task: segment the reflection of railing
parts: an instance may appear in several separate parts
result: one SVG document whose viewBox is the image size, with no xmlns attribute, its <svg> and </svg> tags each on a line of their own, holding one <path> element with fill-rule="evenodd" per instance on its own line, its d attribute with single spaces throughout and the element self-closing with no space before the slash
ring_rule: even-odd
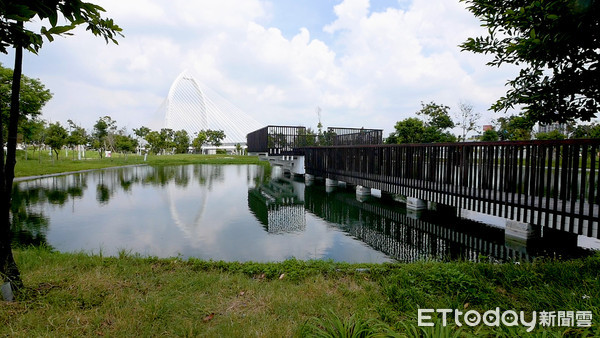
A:
<svg viewBox="0 0 600 338">
<path fill-rule="evenodd" d="M 248 191 L 248 204 L 251 211 L 265 228 L 268 233 L 282 233 L 304 231 L 306 227 L 306 222 L 303 202 L 298 199 L 291 184 L 284 181 L 273 181 Z"/>
<path fill-rule="evenodd" d="M 374 203 L 362 203 L 357 201 L 354 196 L 342 193 L 332 194 L 323 194 L 322 190 L 312 191 L 312 187 L 305 190 L 305 207 L 313 214 L 330 222 L 339 224 L 340 228 L 374 248 L 401 262 L 411 262 L 428 258 L 441 259 L 454 259 L 477 260 L 482 255 L 505 261 L 514 259 L 519 260 L 530 260 L 529 254 L 505 246 L 504 239 L 503 230 L 482 225 L 457 227 L 455 223 L 460 221 L 455 219 L 451 227 L 424 219 L 409 218 L 404 209 Z"/>
<path fill-rule="evenodd" d="M 600 175 L 598 155 L 600 148 L 600 140 L 588 140 L 497 142 L 359 146 L 313 147 L 305 148 L 305 173 L 423 199 L 502 217 L 544 226 L 600 239 L 598 228 L 600 195 Z"/>
</svg>

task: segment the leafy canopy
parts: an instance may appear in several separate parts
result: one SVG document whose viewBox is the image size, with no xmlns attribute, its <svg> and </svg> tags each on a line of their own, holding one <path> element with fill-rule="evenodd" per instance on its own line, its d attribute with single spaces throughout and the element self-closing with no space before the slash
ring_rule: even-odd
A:
<svg viewBox="0 0 600 338">
<path fill-rule="evenodd" d="M 491 108 L 497 112 L 504 112 L 522 104 L 525 116 L 535 122 L 551 123 L 573 121 L 577 119 L 588 121 L 600 110 L 600 27 L 600 0 L 461 0 L 467 4 L 470 11 L 482 21 L 482 25 L 488 29 L 488 35 L 469 39 L 461 45 L 462 50 L 493 55 L 494 59 L 487 64 L 493 66 L 500 66 L 504 64 L 515 64 L 523 67 L 517 77 L 507 83 L 510 88 Z"/>
<path fill-rule="evenodd" d="M 97 36 L 103 37 L 107 43 L 111 42 L 118 44 L 116 38 L 122 35 L 122 29 L 110 19 L 101 17 L 101 13 L 106 11 L 100 6 L 78 0 L 30 0 L 26 1 L 0 1 L 0 52 L 7 53 L 7 49 L 12 46 L 20 46 L 36 54 L 42 46 L 44 37 L 50 42 L 54 40 L 54 36 L 71 35 L 70 31 L 79 25 L 86 24 L 86 30 Z M 38 32 L 25 28 L 22 23 L 32 21 L 41 21 L 42 25 Z"/>
</svg>

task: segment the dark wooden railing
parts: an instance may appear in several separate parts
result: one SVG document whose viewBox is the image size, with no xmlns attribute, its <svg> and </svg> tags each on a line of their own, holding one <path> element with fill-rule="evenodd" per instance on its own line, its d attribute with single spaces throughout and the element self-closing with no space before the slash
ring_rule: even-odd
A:
<svg viewBox="0 0 600 338">
<path fill-rule="evenodd" d="M 265 153 L 271 156 L 286 155 L 302 155 L 302 147 L 317 146 L 346 145 L 376 145 L 382 143 L 382 130 L 376 129 L 352 128 L 330 128 L 320 136 L 310 132 L 307 128 L 300 126 L 268 126 L 255 131 L 247 135 L 247 140 L 248 152 L 253 153 Z"/>
<path fill-rule="evenodd" d="M 305 127 L 297 126 L 268 126 L 255 131 L 247 135 L 247 144 L 249 153 L 265 153 L 271 156 L 280 155 L 290 155 L 298 153 L 298 148 L 313 145 L 309 141 L 310 136 L 307 136 L 307 131 Z"/>
<path fill-rule="evenodd" d="M 350 128 L 349 128 L 329 127 L 327 131 L 333 146 L 344 145 L 377 145 L 383 143 L 383 130 L 379 129 Z"/>
<path fill-rule="evenodd" d="M 385 192 L 400 194 L 520 221 L 558 229 L 600 239 L 598 228 L 599 219 L 600 187 L 599 163 L 600 139 L 590 140 L 499 142 L 486 142 L 433 144 L 311 147 L 304 148 L 306 173 L 313 175 L 347 182 L 381 190 Z"/>
</svg>

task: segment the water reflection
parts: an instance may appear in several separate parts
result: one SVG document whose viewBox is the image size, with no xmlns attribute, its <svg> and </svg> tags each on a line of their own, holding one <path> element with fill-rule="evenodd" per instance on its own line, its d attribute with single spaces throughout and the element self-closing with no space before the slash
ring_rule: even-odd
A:
<svg viewBox="0 0 600 338">
<path fill-rule="evenodd" d="M 425 212 L 419 219 L 408 213 L 399 204 L 385 203 L 372 198 L 363 203 L 357 200 L 353 192 L 342 189 L 327 194 L 323 185 L 310 186 L 280 176 L 272 178 L 270 171 L 260 166 L 186 165 L 157 167 L 141 166 L 87 172 L 19 182 L 15 186 L 12 211 L 14 242 L 21 245 L 50 245 L 61 251 L 87 251 L 115 255 L 121 250 L 162 257 L 178 256 L 231 261 L 278 261 L 293 257 L 300 259 L 329 259 L 352 262 L 412 261 L 424 258 L 451 259 L 477 259 L 481 254 L 503 260 L 514 258 L 528 259 L 533 256 L 530 251 L 505 245 L 502 230 Z"/>
</svg>

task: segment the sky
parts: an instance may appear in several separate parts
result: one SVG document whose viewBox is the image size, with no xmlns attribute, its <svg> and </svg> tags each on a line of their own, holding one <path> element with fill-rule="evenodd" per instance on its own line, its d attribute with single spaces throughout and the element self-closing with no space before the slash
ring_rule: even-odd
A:
<svg viewBox="0 0 600 338">
<path fill-rule="evenodd" d="M 38 55 L 25 53 L 23 69 L 25 75 L 40 79 L 55 96 L 43 109 L 43 119 L 64 124 L 70 119 L 88 129 L 102 116 L 108 115 L 129 130 L 143 126 L 158 130 L 164 126 L 164 113 L 159 110 L 173 82 L 181 72 L 188 70 L 201 82 L 264 125 L 302 125 L 315 129 L 319 120 L 316 110 L 320 108 L 323 126 L 379 128 L 390 134 L 396 121 L 415 116 L 424 101 L 450 106 L 451 113 L 458 113 L 459 102 L 469 103 L 481 116 L 479 127 L 502 115 L 487 110 L 506 90 L 505 83 L 518 73 L 514 66 L 491 67 L 486 65 L 492 56 L 462 52 L 458 46 L 468 38 L 486 34 L 478 21 L 459 0 L 199 0 L 95 0 L 123 30 L 124 38 L 119 38 L 119 45 L 105 44 L 104 40 L 78 27 L 74 34 L 45 44 Z M 12 69 L 14 54 L 0 55 L 0 63 Z M 44 23 L 34 22 L 33 27 Z"/>
</svg>

